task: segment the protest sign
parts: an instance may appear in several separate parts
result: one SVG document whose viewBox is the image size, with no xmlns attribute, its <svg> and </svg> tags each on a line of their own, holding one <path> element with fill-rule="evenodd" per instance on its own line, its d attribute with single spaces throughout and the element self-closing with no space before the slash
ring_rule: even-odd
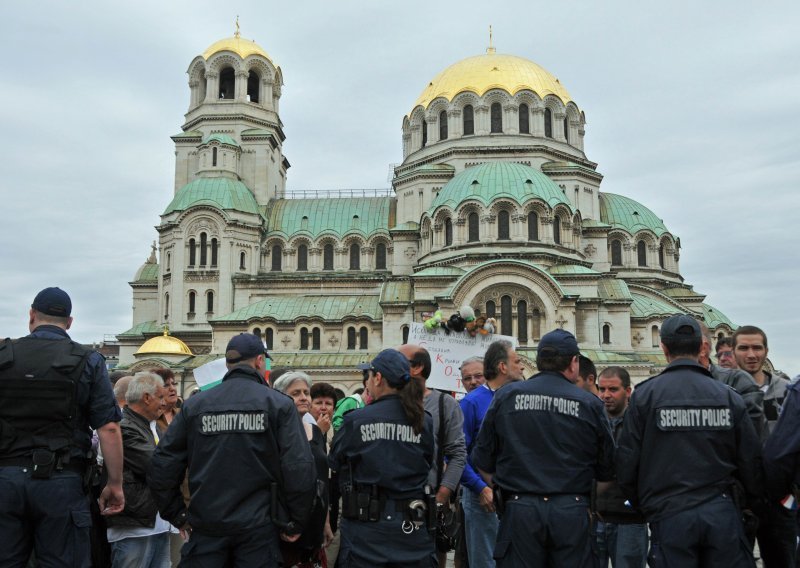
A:
<svg viewBox="0 0 800 568">
<path fill-rule="evenodd" d="M 432 362 L 432 370 L 427 382 L 427 387 L 456 392 L 466 392 L 461 384 L 460 366 L 463 360 L 473 356 L 483 356 L 491 343 L 498 340 L 506 340 L 516 347 L 517 343 L 516 338 L 497 334 L 487 335 L 478 334 L 474 338 L 465 332 L 452 332 L 448 335 L 442 327 L 432 331 L 427 330 L 422 323 L 411 323 L 409 331 L 408 343 L 418 345 L 425 348 L 430 354 Z"/>
</svg>

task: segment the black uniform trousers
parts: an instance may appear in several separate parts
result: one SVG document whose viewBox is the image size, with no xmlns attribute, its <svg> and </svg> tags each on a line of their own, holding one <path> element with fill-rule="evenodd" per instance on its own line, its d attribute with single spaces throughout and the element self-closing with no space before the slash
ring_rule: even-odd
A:
<svg viewBox="0 0 800 568">
<path fill-rule="evenodd" d="M 648 565 L 660 568 L 753 568 L 755 564 L 753 554 L 745 535 L 740 514 L 729 495 L 722 494 L 700 505 L 660 520 L 650 523 L 651 537 L 651 544 Z"/>
<path fill-rule="evenodd" d="M 87 494 L 83 491 L 83 481 L 79 473 L 67 471 L 53 473 L 49 479 L 32 479 L 31 468 L 15 466 L 2 466 L 0 472 L 0 566 L 7 568 L 25 567 L 34 547 L 39 568 L 84 568 L 90 565 L 90 538 L 91 516 Z"/>
<path fill-rule="evenodd" d="M 552 496 L 530 495 L 510 495 L 506 500 L 505 509 L 500 522 L 494 556 L 498 568 L 550 567 L 593 568 L 595 561 L 593 556 L 588 496 L 565 494 Z"/>
<path fill-rule="evenodd" d="M 279 567 L 280 553 L 277 530 L 272 524 L 252 529 L 243 530 L 233 535 L 227 536 L 209 535 L 193 530 L 188 541 L 181 547 L 181 568 L 249 568 L 254 567 L 275 568 Z"/>
<path fill-rule="evenodd" d="M 770 502 L 767 506 L 764 514 L 759 517 L 759 525 L 756 535 L 761 557 L 765 568 L 794 567 L 796 562 L 796 538 L 798 526 L 796 522 L 797 512 L 786 509 L 780 503 Z"/>
</svg>

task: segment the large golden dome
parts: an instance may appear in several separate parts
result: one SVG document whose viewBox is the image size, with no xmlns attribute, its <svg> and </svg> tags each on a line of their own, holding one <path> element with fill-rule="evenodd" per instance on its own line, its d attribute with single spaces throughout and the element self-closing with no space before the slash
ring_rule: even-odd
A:
<svg viewBox="0 0 800 568">
<path fill-rule="evenodd" d="M 152 338 L 144 342 L 140 348 L 136 351 L 135 355 L 181 355 L 192 356 L 193 354 L 188 346 L 184 342 L 177 338 L 169 335 L 168 329 L 165 329 L 163 335 Z"/>
<path fill-rule="evenodd" d="M 555 95 L 565 104 L 573 99 L 557 78 L 536 63 L 520 57 L 494 53 L 491 49 L 486 54 L 467 58 L 452 65 L 441 72 L 431 81 L 418 98 L 413 108 L 422 105 L 425 109 L 430 102 L 439 97 L 452 101 L 460 92 L 471 91 L 482 97 L 487 91 L 495 88 L 502 89 L 513 95 L 522 90 L 527 89 L 531 90 L 543 98 L 549 95 Z"/>
<path fill-rule="evenodd" d="M 206 60 L 215 54 L 224 51 L 230 51 L 236 53 L 243 59 L 251 55 L 255 54 L 263 56 L 271 61 L 269 55 L 253 40 L 244 39 L 237 35 L 220 40 L 211 45 L 201 56 Z"/>
</svg>

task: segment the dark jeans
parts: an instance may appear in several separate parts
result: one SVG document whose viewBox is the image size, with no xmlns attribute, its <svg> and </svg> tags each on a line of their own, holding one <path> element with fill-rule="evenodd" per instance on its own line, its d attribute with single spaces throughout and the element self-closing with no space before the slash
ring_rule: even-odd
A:
<svg viewBox="0 0 800 568">
<path fill-rule="evenodd" d="M 795 566 L 795 555 L 797 527 L 796 520 L 797 512 L 788 510 L 778 503 L 770 503 L 764 515 L 759 518 L 759 527 L 756 534 L 760 553 L 764 568 L 782 568 Z"/>
<path fill-rule="evenodd" d="M 660 568 L 753 568 L 755 564 L 751 550 L 744 533 L 744 529 L 739 512 L 729 496 L 723 494 L 700 505 L 665 518 L 650 523 L 651 543 L 649 561 L 650 565 Z"/>
<path fill-rule="evenodd" d="M 60 567 L 84 568 L 90 564 L 90 537 L 91 517 L 87 496 L 84 492 L 81 477 L 75 472 L 54 473 L 50 479 L 32 479 L 29 468 L 6 466 L 0 468 L 0 551 L 0 566 L 7 568 L 25 567 L 34 547 L 38 564 L 41 568 Z"/>
<path fill-rule="evenodd" d="M 645 568 L 648 551 L 648 536 L 646 524 L 619 524 L 598 522 L 596 531 L 597 535 L 597 546 L 598 568 L 607 568 L 610 559 L 613 568 Z"/>
<path fill-rule="evenodd" d="M 263 527 L 241 531 L 235 535 L 225 536 L 215 536 L 200 534 L 196 529 L 192 532 L 188 542 L 184 544 L 181 550 L 181 567 L 194 568 L 249 568 L 255 566 L 270 568 L 278 568 L 280 555 L 278 541 L 278 532 L 271 524 Z"/>
</svg>

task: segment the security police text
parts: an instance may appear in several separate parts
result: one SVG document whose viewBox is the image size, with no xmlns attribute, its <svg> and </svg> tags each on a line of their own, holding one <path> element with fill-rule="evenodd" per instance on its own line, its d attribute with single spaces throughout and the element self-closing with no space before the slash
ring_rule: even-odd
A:
<svg viewBox="0 0 800 568">
<path fill-rule="evenodd" d="M 658 412 L 658 427 L 662 430 L 726 430 L 732 428 L 731 412 L 730 408 L 660 408 Z"/>
<path fill-rule="evenodd" d="M 206 434 L 241 433 L 262 432 L 266 431 L 265 424 L 265 414 L 262 412 L 227 412 L 223 413 L 206 414 L 202 416 L 201 423 L 201 433 Z"/>
<path fill-rule="evenodd" d="M 421 439 L 421 434 L 414 434 L 413 428 L 409 425 L 398 424 L 394 423 L 373 423 L 361 425 L 360 429 L 363 442 L 378 440 L 386 440 L 416 443 L 420 443 Z"/>
<path fill-rule="evenodd" d="M 575 417 L 579 417 L 580 405 L 579 401 L 563 398 L 537 394 L 517 394 L 515 400 L 515 410 L 529 410 L 553 412 Z"/>
</svg>

